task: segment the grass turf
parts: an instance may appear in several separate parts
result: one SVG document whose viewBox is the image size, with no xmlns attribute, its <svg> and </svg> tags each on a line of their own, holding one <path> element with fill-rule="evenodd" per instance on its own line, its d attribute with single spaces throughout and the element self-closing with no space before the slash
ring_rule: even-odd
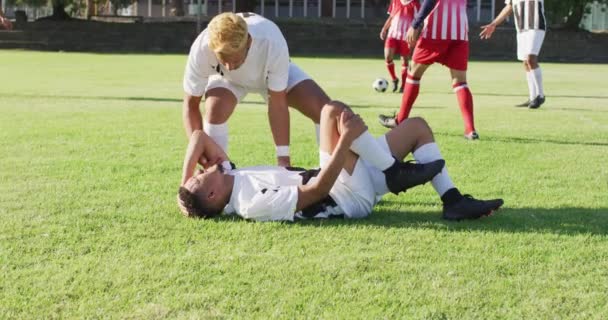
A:
<svg viewBox="0 0 608 320">
<path fill-rule="evenodd" d="M 0 51 L 0 129 L 0 318 L 419 318 L 442 319 L 483 318 L 526 318 L 603 319 L 608 313 L 608 165 L 608 97 L 605 88 L 608 65 L 542 63 L 548 102 L 538 110 L 516 109 L 511 106 L 528 98 L 523 68 L 515 62 L 471 62 L 468 80 L 474 96 L 476 123 L 482 140 L 470 143 L 462 138 L 463 125 L 446 69 L 434 65 L 422 80 L 422 91 L 411 115 L 425 117 L 434 130 L 452 178 L 462 191 L 481 198 L 504 197 L 506 205 L 497 215 L 477 221 L 453 223 L 440 220 L 441 203 L 429 184 L 399 196 L 387 195 L 368 219 L 353 221 L 336 220 L 295 223 L 253 223 L 237 219 L 189 220 L 181 217 L 174 203 L 186 141 L 181 122 L 181 81 L 186 55 L 109 55 Z M 382 60 L 294 58 L 334 98 L 350 103 L 364 118 L 375 135 L 385 133 L 375 120 L 377 113 L 395 111 L 401 95 L 372 92 L 371 81 L 386 74 Z M 230 120 L 230 156 L 240 166 L 274 163 L 274 148 L 262 99 L 249 95 Z M 294 165 L 315 167 L 317 156 L 313 127 L 307 119 L 292 111 L 292 149 Z"/>
</svg>

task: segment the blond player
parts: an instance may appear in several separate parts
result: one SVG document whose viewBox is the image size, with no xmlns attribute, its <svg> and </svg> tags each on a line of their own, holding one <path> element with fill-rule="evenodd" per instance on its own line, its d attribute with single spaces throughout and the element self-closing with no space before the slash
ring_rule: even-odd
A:
<svg viewBox="0 0 608 320">
<path fill-rule="evenodd" d="M 322 106 L 329 101 L 329 96 L 302 70 L 290 61 L 288 46 L 280 30 L 273 22 L 253 13 L 223 13 L 213 18 L 205 29 L 192 44 L 183 79 L 183 88 L 185 92 L 183 107 L 183 123 L 188 137 L 196 130 L 204 130 L 225 152 L 228 148 L 228 120 L 237 105 L 249 92 L 261 95 L 268 104 L 267 112 L 273 137 L 276 147 L 277 163 L 282 166 L 290 166 L 290 124 L 288 105 L 298 110 L 314 122 L 317 130 Z M 203 159 L 215 163 L 219 163 L 226 159 Z M 204 118 L 201 114 L 200 104 L 204 98 Z"/>
</svg>

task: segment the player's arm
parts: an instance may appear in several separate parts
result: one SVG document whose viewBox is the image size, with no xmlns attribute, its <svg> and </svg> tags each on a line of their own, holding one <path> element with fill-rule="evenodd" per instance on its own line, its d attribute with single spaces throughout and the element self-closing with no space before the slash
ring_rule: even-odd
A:
<svg viewBox="0 0 608 320">
<path fill-rule="evenodd" d="M 202 117 L 200 109 L 200 104 L 203 96 L 193 96 L 187 93 L 185 93 L 183 101 L 182 115 L 184 128 L 187 136 L 191 136 L 195 130 L 202 130 Z"/>
<path fill-rule="evenodd" d="M 306 185 L 299 186 L 298 191 L 298 198 L 296 210 L 297 212 L 317 202 L 326 197 L 329 193 L 344 166 L 347 156 L 351 152 L 350 147 L 355 138 L 361 135 L 367 128 L 361 118 L 357 115 L 352 114 L 350 111 L 343 111 L 339 120 L 339 127 L 340 137 L 337 144 L 332 152 L 330 160 L 324 168 L 319 172 L 318 179 L 311 183 Z"/>
<path fill-rule="evenodd" d="M 269 53 L 267 57 L 268 72 L 267 76 L 268 98 L 268 116 L 271 129 L 277 152 L 277 162 L 279 166 L 290 166 L 290 160 L 289 148 L 290 138 L 290 122 L 286 88 L 288 83 L 290 61 L 288 48 L 285 39 L 280 37 L 269 44 Z"/>
<path fill-rule="evenodd" d="M 229 159 L 223 151 L 214 141 L 201 130 L 194 130 L 190 137 L 183 163 L 181 185 L 183 186 L 193 175 L 197 165 L 200 164 L 204 167 L 221 163 L 223 161 Z M 209 163 L 206 161 L 213 161 L 213 163 Z"/>
<path fill-rule="evenodd" d="M 512 13 L 513 9 L 511 4 L 507 4 L 502 10 L 499 14 L 490 24 L 482 26 L 481 28 L 482 30 L 480 34 L 481 39 L 487 39 L 491 38 L 491 37 L 494 32 L 496 27 L 504 22 L 508 16 Z"/>
<path fill-rule="evenodd" d="M 202 130 L 202 117 L 200 109 L 200 104 L 204 96 L 211 69 L 208 67 L 211 66 L 208 48 L 200 43 L 205 41 L 202 33 L 194 42 L 190 50 L 184 73 L 183 84 L 184 95 L 182 109 L 182 119 L 186 135 L 189 139 L 195 130 Z"/>
<path fill-rule="evenodd" d="M 424 21 L 432 11 L 436 4 L 438 0 L 424 0 L 421 5 L 420 9 L 415 15 L 411 25 L 407 32 L 406 39 L 410 48 L 414 48 L 415 44 L 419 37 L 423 27 Z"/>
<path fill-rule="evenodd" d="M 380 38 L 381 40 L 385 40 L 386 36 L 386 34 L 393 18 L 393 15 L 390 15 L 387 19 L 381 30 L 380 34 Z"/>
<path fill-rule="evenodd" d="M 288 149 L 290 142 L 290 121 L 287 98 L 287 94 L 285 90 L 281 91 L 276 91 L 268 90 L 268 116 L 274 142 L 277 147 L 277 161 L 280 166 L 290 166 L 290 160 L 289 151 Z"/>
</svg>

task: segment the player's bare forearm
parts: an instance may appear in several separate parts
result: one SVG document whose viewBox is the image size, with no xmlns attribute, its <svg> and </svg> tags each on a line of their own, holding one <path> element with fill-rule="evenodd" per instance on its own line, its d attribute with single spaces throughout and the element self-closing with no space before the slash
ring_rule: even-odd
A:
<svg viewBox="0 0 608 320">
<path fill-rule="evenodd" d="M 508 4 L 510 5 L 506 5 L 492 23 L 493 24 L 496 26 L 497 26 L 503 23 L 506 19 L 512 12 L 512 5 Z"/>
<path fill-rule="evenodd" d="M 200 110 L 200 104 L 202 97 L 191 96 L 187 94 L 184 97 L 182 113 L 183 122 L 187 138 L 190 138 L 192 134 L 195 130 L 202 130 L 202 116 Z"/>
<path fill-rule="evenodd" d="M 181 185 L 185 184 L 187 180 L 191 178 L 198 162 L 204 152 L 205 146 L 205 140 L 210 140 L 203 131 L 199 130 L 194 130 L 190 137 L 189 142 L 184 159 L 182 173 Z"/>
<path fill-rule="evenodd" d="M 285 92 L 271 92 L 269 95 L 268 112 L 269 121 L 274 141 L 276 146 L 289 146 L 290 142 L 290 123 L 289 112 L 287 102 L 287 97 Z M 289 162 L 289 156 L 283 156 L 280 160 Z"/>
<path fill-rule="evenodd" d="M 353 141 L 345 141 L 344 139 L 340 139 L 333 152 L 330 159 L 327 164 L 319 173 L 318 178 L 311 184 L 300 186 L 296 211 L 299 211 L 317 202 L 327 196 L 333 186 L 345 164 L 347 155 L 350 151 L 350 146 Z"/>
</svg>

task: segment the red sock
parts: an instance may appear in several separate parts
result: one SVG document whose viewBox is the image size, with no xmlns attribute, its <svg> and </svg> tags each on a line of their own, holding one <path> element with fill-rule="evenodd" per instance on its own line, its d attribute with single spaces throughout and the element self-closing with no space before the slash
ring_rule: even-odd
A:
<svg viewBox="0 0 608 320">
<path fill-rule="evenodd" d="M 389 61 L 391 62 L 386 62 L 386 65 L 392 80 L 395 81 L 393 80 L 397 79 L 395 72 L 395 69 L 393 61 Z"/>
<path fill-rule="evenodd" d="M 407 65 L 402 64 L 401 75 L 401 88 L 403 89 L 405 85 L 406 81 L 407 71 Z"/>
<path fill-rule="evenodd" d="M 465 127 L 465 134 L 475 131 L 473 109 L 473 98 L 471 93 L 466 82 L 456 84 L 452 86 L 456 94 L 463 119 Z"/>
<path fill-rule="evenodd" d="M 400 108 L 399 112 L 397 116 L 396 121 L 398 124 L 409 117 L 409 114 L 414 103 L 418 95 L 419 91 L 420 83 L 420 79 L 414 77 L 410 74 L 407 74 L 407 77 L 405 83 L 404 91 Z"/>
</svg>

